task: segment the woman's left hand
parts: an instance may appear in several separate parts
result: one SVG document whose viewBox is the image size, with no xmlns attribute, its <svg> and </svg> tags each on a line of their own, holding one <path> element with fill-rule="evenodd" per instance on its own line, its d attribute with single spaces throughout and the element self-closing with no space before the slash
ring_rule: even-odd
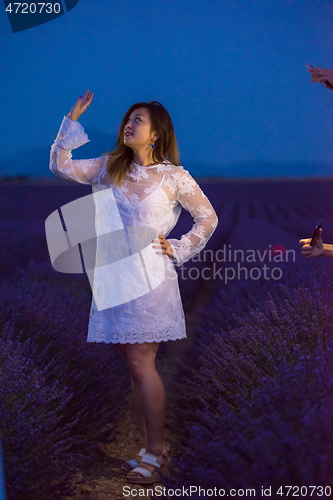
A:
<svg viewBox="0 0 333 500">
<path fill-rule="evenodd" d="M 162 248 L 162 252 L 157 252 L 155 253 L 162 254 L 166 254 L 171 258 L 173 258 L 173 254 L 171 245 L 170 244 L 166 238 L 162 235 L 158 235 L 153 241 L 155 243 L 160 243 L 160 247 L 155 245 L 154 244 L 153 248 Z M 158 239 L 159 239 L 159 241 L 155 241 Z"/>
<path fill-rule="evenodd" d="M 321 237 L 322 235 L 322 228 L 319 229 L 318 237 L 317 237 L 313 246 L 314 247 L 310 246 L 311 240 L 311 238 L 308 238 L 299 240 L 299 242 L 302 246 L 302 255 L 303 255 L 307 258 L 313 257 L 317 257 L 322 255 L 324 251 L 324 245 Z"/>
</svg>

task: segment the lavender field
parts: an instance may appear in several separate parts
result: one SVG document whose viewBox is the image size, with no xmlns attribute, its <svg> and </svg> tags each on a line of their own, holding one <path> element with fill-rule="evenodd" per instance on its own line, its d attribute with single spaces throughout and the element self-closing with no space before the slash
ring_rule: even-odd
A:
<svg viewBox="0 0 333 500">
<path fill-rule="evenodd" d="M 174 410 L 166 425 L 174 441 L 173 467 L 162 482 L 171 489 L 189 484 L 208 488 L 254 488 L 259 499 L 262 486 L 276 492 L 281 484 L 299 487 L 326 486 L 325 494 L 314 488 L 310 498 L 327 497 L 333 487 L 333 321 L 332 260 L 323 258 L 306 260 L 300 255 L 299 239 L 311 236 L 314 226 L 323 218 L 323 241 L 333 244 L 333 182 L 328 180 L 208 182 L 198 181 L 219 215 L 219 224 L 205 250 L 178 269 L 181 290 L 188 328 L 188 340 L 181 341 L 179 350 L 170 342 L 161 345 L 159 355 L 167 360 L 173 369 L 168 376 Z M 129 376 L 114 345 L 89 345 L 86 340 L 91 292 L 85 275 L 60 274 L 53 270 L 49 260 L 45 236 L 45 218 L 60 206 L 91 192 L 91 187 L 60 181 L 47 184 L 1 182 L 1 299 L 0 418 L 8 499 L 61 499 L 72 492 L 72 479 L 76 469 L 88 463 L 98 443 L 113 442 L 115 426 L 122 414 L 122 398 L 129 390 Z M 177 239 L 191 228 L 191 217 L 184 210 L 177 226 L 168 237 Z"/>
</svg>

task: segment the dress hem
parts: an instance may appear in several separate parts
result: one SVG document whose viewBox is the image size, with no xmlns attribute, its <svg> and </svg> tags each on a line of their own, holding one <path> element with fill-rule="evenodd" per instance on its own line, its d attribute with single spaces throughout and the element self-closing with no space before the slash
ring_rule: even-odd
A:
<svg viewBox="0 0 333 500">
<path fill-rule="evenodd" d="M 141 342 L 137 341 L 133 342 L 126 341 L 128 342 L 119 342 L 121 341 L 115 342 L 111 340 L 110 341 L 104 340 L 88 340 L 86 341 L 90 343 L 94 343 L 119 344 L 137 344 L 150 343 L 159 342 L 157 343 L 164 342 L 181 340 L 189 338 L 187 336 L 185 337 L 174 339 L 163 339 L 148 341 L 146 340 Z"/>
</svg>

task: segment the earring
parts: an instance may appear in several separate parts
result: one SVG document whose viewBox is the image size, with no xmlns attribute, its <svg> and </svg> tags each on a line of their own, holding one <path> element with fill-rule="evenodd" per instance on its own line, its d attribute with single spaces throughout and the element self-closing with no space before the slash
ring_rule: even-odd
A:
<svg viewBox="0 0 333 500">
<path fill-rule="evenodd" d="M 151 147 L 154 148 L 155 148 L 155 144 L 151 144 Z"/>
</svg>

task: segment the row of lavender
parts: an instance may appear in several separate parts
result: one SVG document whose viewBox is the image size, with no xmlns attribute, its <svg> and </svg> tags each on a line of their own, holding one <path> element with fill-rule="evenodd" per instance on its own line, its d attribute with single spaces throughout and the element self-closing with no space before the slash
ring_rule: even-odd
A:
<svg viewBox="0 0 333 500">
<path fill-rule="evenodd" d="M 22 268 L 3 281 L 0 287 L 0 325 L 1 329 L 0 350 L 0 417 L 6 485 L 8 500 L 27 500 L 33 498 L 59 500 L 72 492 L 71 480 L 77 469 L 96 460 L 100 442 L 109 442 L 113 439 L 113 430 L 121 414 L 124 397 L 130 386 L 121 355 L 109 345 L 87 344 L 86 338 L 90 296 L 86 281 L 83 276 L 60 275 L 55 272 L 47 261 L 36 264 L 32 260 L 26 269 Z"/>
<path fill-rule="evenodd" d="M 48 261 L 44 227 L 45 218 L 59 206 L 85 194 L 83 185 L 43 188 L 18 186 L 9 189 L 4 201 L 6 218 L 1 225 L 6 237 L 1 244 L 0 263 L 2 274 L 6 279 L 1 285 L 1 346 L 0 419 L 4 442 L 5 461 L 9 498 L 60 498 L 70 491 L 70 479 L 79 461 L 91 460 L 91 454 L 98 441 L 112 438 L 112 425 L 118 418 L 123 388 L 129 386 L 123 363 L 112 346 L 88 345 L 86 338 L 91 291 L 85 276 L 57 274 Z M 244 421 L 237 420 L 254 389 L 262 387 L 262 377 L 268 374 L 275 381 L 279 381 L 277 361 L 271 369 L 270 354 L 277 345 L 273 335 L 263 354 L 260 347 L 271 325 L 270 308 L 275 303 L 277 318 L 286 313 L 280 284 L 261 280 L 254 282 L 216 283 L 216 299 L 213 306 L 205 315 L 205 321 L 196 334 L 197 341 L 191 348 L 177 376 L 176 388 L 180 398 L 174 428 L 182 438 L 180 469 L 190 482 L 196 475 L 194 465 L 202 465 L 201 476 L 205 476 L 208 469 L 224 472 L 226 458 L 215 455 L 217 461 L 198 463 L 198 458 L 204 449 L 207 457 L 211 456 L 211 445 L 215 439 L 217 451 L 221 449 L 222 429 L 239 436 L 240 443 L 234 438 L 234 445 L 243 451 L 245 463 L 250 463 L 254 451 L 244 451 L 239 426 L 246 432 Z M 265 184 L 256 186 L 217 184 L 204 189 L 219 214 L 220 223 L 209 245 L 216 252 L 226 243 L 236 248 L 266 248 L 268 244 L 281 244 L 289 248 L 302 236 L 306 236 L 309 200 L 305 210 L 301 203 L 308 195 L 286 183 L 285 190 L 291 201 L 283 213 L 282 184 L 275 190 Z M 197 293 L 211 289 L 211 282 L 200 278 L 201 269 L 207 265 L 201 261 L 185 265 L 185 270 L 196 267 L 200 279 L 179 278 L 186 313 L 191 308 Z M 307 318 L 311 329 L 319 331 L 311 312 L 311 293 L 298 313 L 299 318 Z M 285 293 L 292 294 L 295 284 L 296 266 L 293 262 L 291 275 L 285 272 Z M 190 227 L 191 222 L 185 213 L 171 237 L 178 237 Z M 316 274 L 307 277 L 305 264 L 299 271 L 299 276 L 315 289 Z M 328 197 L 321 196 L 322 206 L 313 211 L 316 220 L 328 207 Z M 266 319 L 263 325 L 251 311 L 259 304 Z M 317 303 L 327 306 L 326 314 L 329 319 L 329 295 L 324 297 L 317 293 Z M 185 429 L 176 424 L 179 418 L 189 422 Z M 300 356 L 305 353 L 308 342 L 305 336 Z M 252 339 L 257 339 L 254 353 L 249 350 Z M 178 386 L 180 380 L 184 380 L 186 395 Z M 237 475 L 235 470 L 228 479 L 231 485 Z M 296 351 L 289 360 L 296 364 L 298 355 Z M 279 342 L 288 345 L 288 339 L 280 335 Z M 231 449 L 228 464 L 237 453 Z M 329 368 L 329 363 L 322 360 L 320 366 Z M 320 356 L 327 356 L 327 344 Z M 255 409 L 250 406 L 249 415 L 253 417 Z M 200 476 L 196 484 L 206 484 Z M 206 387 L 203 395 L 197 387 Z M 267 291 L 274 297 L 268 302 Z M 311 194 L 314 187 L 305 186 Z M 296 286 L 305 288 L 300 280 Z M 321 191 L 322 183 L 314 189 Z M 244 352 L 238 349 L 244 343 Z M 313 354 L 316 347 L 310 344 Z M 250 337 L 246 343 L 248 329 Z"/>
<path fill-rule="evenodd" d="M 114 345 L 90 344 L 86 342 L 91 290 L 86 275 L 59 274 L 53 270 L 49 259 L 45 234 L 45 218 L 60 206 L 89 193 L 91 187 L 65 184 L 56 186 L 1 185 L 1 211 L 5 216 L 1 222 L 2 232 L 5 236 L 0 247 L 0 273 L 2 280 L 0 287 L 0 420 L 8 500 L 39 498 L 57 500 L 71 493 L 73 475 L 77 469 L 91 463 L 100 442 L 107 443 L 113 439 L 113 430 L 124 408 L 124 393 L 129 395 L 130 381 L 124 362 Z"/>
<path fill-rule="evenodd" d="M 275 498 L 288 493 L 284 485 L 291 485 L 295 489 L 289 493 L 314 498 L 331 497 L 333 490 L 333 317 L 332 299 L 333 294 L 331 261 L 303 261 L 284 267 L 284 278 L 277 283 L 269 283 L 265 280 L 238 282 L 227 287 L 217 281 L 214 300 L 195 332 L 195 340 L 185 352 L 173 377 L 174 392 L 178 396 L 170 427 L 176 439 L 173 446 L 177 450 L 169 476 L 163 478 L 164 485 L 169 488 L 197 486 L 207 490 L 236 488 L 244 495 L 246 489 L 253 489 L 260 499 L 262 486 Z"/>
</svg>

